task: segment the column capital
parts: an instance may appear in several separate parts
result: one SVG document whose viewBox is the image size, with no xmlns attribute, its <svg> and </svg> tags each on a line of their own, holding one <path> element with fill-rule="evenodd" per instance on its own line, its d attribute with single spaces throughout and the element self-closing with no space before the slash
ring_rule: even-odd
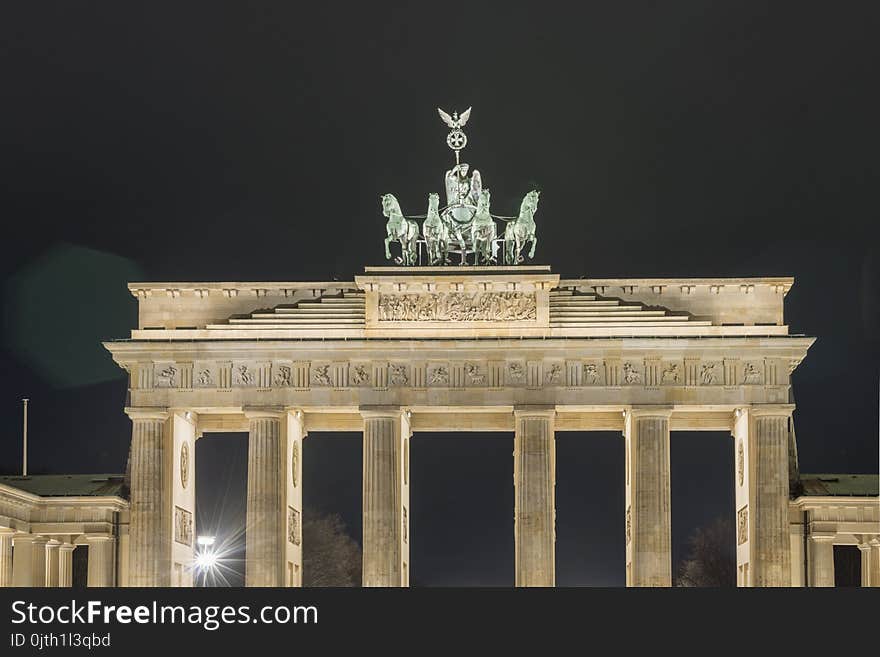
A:
<svg viewBox="0 0 880 657">
<path fill-rule="evenodd" d="M 516 418 L 523 417 L 542 417 L 555 418 L 556 414 L 556 407 L 553 405 L 516 405 L 514 408 L 514 415 Z"/>
<path fill-rule="evenodd" d="M 248 420 L 253 419 L 263 419 L 267 418 L 280 419 L 285 416 L 287 412 L 285 408 L 278 406 L 268 406 L 266 407 L 245 407 L 243 410 L 245 416 Z"/>
<path fill-rule="evenodd" d="M 673 407 L 666 405 L 646 405 L 642 406 L 633 406 L 624 410 L 634 418 L 658 418 L 669 419 L 673 412 Z"/>
<path fill-rule="evenodd" d="M 44 545 L 48 544 L 49 540 L 47 537 L 38 535 L 21 533 L 23 534 L 17 534 L 13 536 L 14 545 L 17 543 L 27 543 L 40 545 Z"/>
<path fill-rule="evenodd" d="M 132 421 L 137 420 L 156 420 L 163 421 L 168 419 L 170 415 L 167 407 L 126 407 L 124 411 Z"/>
<path fill-rule="evenodd" d="M 397 418 L 401 417 L 405 410 L 401 406 L 385 405 L 364 405 L 358 407 L 359 412 L 363 418 Z"/>
<path fill-rule="evenodd" d="M 759 404 L 743 407 L 754 417 L 766 417 L 770 416 L 775 417 L 790 417 L 796 408 L 794 404 Z"/>
<path fill-rule="evenodd" d="M 837 534 L 834 532 L 825 532 L 821 533 L 810 533 L 810 540 L 814 541 L 818 543 L 832 543 L 835 539 Z"/>
<path fill-rule="evenodd" d="M 83 535 L 83 539 L 88 543 L 95 543 L 108 541 L 113 540 L 114 537 L 108 533 L 91 533 Z"/>
<path fill-rule="evenodd" d="M 59 546 L 59 550 L 72 552 L 76 547 L 77 546 L 71 543 L 61 543 Z"/>
</svg>

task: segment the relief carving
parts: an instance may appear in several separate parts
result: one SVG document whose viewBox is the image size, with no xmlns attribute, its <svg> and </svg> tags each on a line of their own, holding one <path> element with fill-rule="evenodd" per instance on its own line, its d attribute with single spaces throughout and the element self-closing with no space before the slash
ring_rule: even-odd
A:
<svg viewBox="0 0 880 657">
<path fill-rule="evenodd" d="M 292 449 L 291 464 L 291 470 L 292 484 L 295 489 L 298 486 L 299 476 L 299 446 L 298 442 L 294 442 Z"/>
<path fill-rule="evenodd" d="M 624 383 L 629 384 L 636 384 L 641 382 L 641 374 L 632 363 L 628 362 L 623 363 Z"/>
<path fill-rule="evenodd" d="M 679 367 L 677 363 L 672 363 L 667 367 L 663 370 L 662 374 L 661 383 L 679 383 Z"/>
<path fill-rule="evenodd" d="M 170 365 L 158 372 L 157 387 L 176 387 L 176 381 L 177 369 L 173 366 Z"/>
<path fill-rule="evenodd" d="M 370 373 L 366 365 L 355 365 L 352 369 L 350 377 L 351 381 L 354 385 L 361 385 L 368 384 L 370 380 Z"/>
<path fill-rule="evenodd" d="M 600 381 L 599 374 L 598 365 L 593 363 L 589 363 L 584 365 L 584 379 L 587 384 L 594 385 L 598 385 Z"/>
<path fill-rule="evenodd" d="M 743 384 L 760 384 L 762 377 L 761 371 L 759 369 L 754 363 L 745 363 L 743 370 Z"/>
<path fill-rule="evenodd" d="M 209 387 L 213 385 L 213 376 L 211 370 L 207 368 L 203 368 L 198 374 L 197 381 L 200 386 Z"/>
<path fill-rule="evenodd" d="M 284 365 L 278 366 L 276 374 L 274 378 L 274 385 L 286 387 L 291 385 L 292 370 L 290 366 Z"/>
<path fill-rule="evenodd" d="M 745 469 L 744 454 L 744 444 L 742 439 L 739 439 L 737 450 L 737 467 L 738 485 L 742 486 L 744 482 L 744 473 Z"/>
<path fill-rule="evenodd" d="M 433 369 L 429 378 L 429 383 L 432 385 L 448 385 L 449 381 L 449 372 L 446 366 L 441 365 Z"/>
<path fill-rule="evenodd" d="M 556 385 L 560 383 L 562 376 L 562 366 L 557 363 L 553 363 L 549 368 L 545 374 L 545 384 L 552 385 Z"/>
<path fill-rule="evenodd" d="M 513 382 L 523 382 L 525 375 L 524 366 L 520 363 L 516 362 L 512 362 L 508 364 L 508 378 Z"/>
<path fill-rule="evenodd" d="M 193 531 L 192 512 L 175 505 L 174 522 L 174 541 L 187 546 L 192 546 L 193 536 Z"/>
<path fill-rule="evenodd" d="M 509 292 L 482 292 L 480 293 L 451 293 L 380 295 L 378 305 L 380 321 L 522 321 L 535 320 L 537 316 L 537 302 L 535 293 Z"/>
<path fill-rule="evenodd" d="M 408 384 L 408 371 L 406 365 L 398 365 L 392 364 L 390 367 L 390 381 L 392 385 L 399 386 L 404 386 Z"/>
<path fill-rule="evenodd" d="M 319 385 L 326 386 L 332 385 L 329 370 L 330 365 L 319 365 L 314 367 L 312 377 L 314 382 Z"/>
<path fill-rule="evenodd" d="M 254 385 L 255 379 L 254 375 L 249 369 L 247 365 L 241 365 L 236 368 L 236 384 L 243 386 L 249 386 Z"/>
<path fill-rule="evenodd" d="M 185 442 L 181 445 L 180 458 L 180 482 L 183 489 L 187 487 L 189 471 L 189 447 L 187 442 Z"/>
<path fill-rule="evenodd" d="M 716 363 L 702 363 L 700 371 L 700 378 L 703 385 L 711 385 L 716 383 L 717 375 L 715 371 L 716 367 Z"/>
<path fill-rule="evenodd" d="M 631 511 L 631 507 L 627 507 L 625 515 L 625 541 L 626 545 L 630 545 L 632 534 Z"/>
<path fill-rule="evenodd" d="M 745 506 L 737 511 L 737 545 L 741 545 L 747 542 L 749 533 L 748 520 L 748 506 Z"/>
<path fill-rule="evenodd" d="M 301 541 L 301 536 L 300 513 L 298 510 L 288 506 L 288 541 L 294 545 L 300 545 Z"/>
<path fill-rule="evenodd" d="M 479 365 L 474 363 L 465 363 L 465 370 L 468 380 L 468 382 L 474 385 L 483 385 L 485 382 L 485 374 L 481 373 Z"/>
</svg>

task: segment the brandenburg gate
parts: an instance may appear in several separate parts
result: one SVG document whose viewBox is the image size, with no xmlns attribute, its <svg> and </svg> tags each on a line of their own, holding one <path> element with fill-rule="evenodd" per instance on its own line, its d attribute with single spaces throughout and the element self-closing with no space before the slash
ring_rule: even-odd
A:
<svg viewBox="0 0 880 657">
<path fill-rule="evenodd" d="M 556 432 L 619 431 L 624 445 L 626 580 L 628 586 L 671 585 L 670 431 L 727 431 L 734 442 L 738 583 L 742 586 L 790 586 L 789 457 L 794 452 L 790 377 L 814 339 L 790 334 L 782 309 L 792 278 L 620 279 L 563 279 L 548 266 L 523 264 L 522 249 L 529 241 L 534 251 L 537 192 L 528 193 L 518 215 L 499 238 L 489 206 L 479 175 L 458 162 L 467 113 L 444 116 L 457 165 L 446 174 L 447 207 L 440 209 L 436 193 L 429 200 L 421 234 L 390 193 L 381 199 L 388 222 L 386 245 L 400 243 L 399 266 L 371 267 L 346 282 L 291 282 L 133 283 L 128 286 L 139 303 L 138 326 L 127 339 L 104 344 L 129 377 L 127 412 L 132 421 L 129 586 L 191 586 L 195 528 L 195 441 L 206 432 L 246 431 L 249 435 L 245 582 L 249 586 L 300 586 L 302 579 L 302 442 L 311 431 L 363 432 L 363 585 L 408 586 L 410 569 L 410 442 L 415 432 L 513 432 L 515 580 L 517 587 L 555 585 Z"/>
</svg>

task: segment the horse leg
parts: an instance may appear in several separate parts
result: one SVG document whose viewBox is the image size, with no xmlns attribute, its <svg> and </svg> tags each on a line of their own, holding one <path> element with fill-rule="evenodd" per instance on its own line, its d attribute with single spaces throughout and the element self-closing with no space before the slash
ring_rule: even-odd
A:
<svg viewBox="0 0 880 657">
<path fill-rule="evenodd" d="M 530 256 L 529 254 L 530 259 L 534 259 L 535 249 L 538 241 L 536 235 L 533 234 L 531 237 L 532 245 L 531 243 Z"/>
<path fill-rule="evenodd" d="M 386 259 L 389 260 L 391 259 L 390 246 L 389 248 L 390 242 L 394 239 L 389 231 L 388 235 L 384 241 L 385 245 L 385 249 Z"/>
</svg>

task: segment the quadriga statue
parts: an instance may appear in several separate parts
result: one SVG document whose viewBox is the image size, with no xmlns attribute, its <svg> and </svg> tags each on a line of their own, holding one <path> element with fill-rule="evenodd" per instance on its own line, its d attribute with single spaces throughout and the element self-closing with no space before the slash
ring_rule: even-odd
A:
<svg viewBox="0 0 880 657">
<path fill-rule="evenodd" d="M 536 229 L 534 218 L 537 208 L 540 192 L 535 189 L 526 194 L 522 201 L 518 217 L 512 222 L 507 224 L 504 235 L 504 263 L 510 265 L 515 265 L 523 261 L 522 250 L 528 242 L 532 242 L 529 253 L 529 259 L 534 257 L 537 242 Z"/>
<path fill-rule="evenodd" d="M 429 264 L 434 265 L 441 265 L 446 264 L 449 237 L 448 228 L 441 218 L 439 211 L 439 196 L 436 192 L 428 195 L 428 207 L 426 217 L 422 225 L 422 234 L 425 241 Z"/>
<path fill-rule="evenodd" d="M 415 265 L 417 260 L 417 242 L 419 231 L 416 222 L 405 218 L 403 214 L 398 201 L 393 194 L 385 194 L 381 198 L 383 213 L 388 219 L 386 226 L 385 251 L 386 259 L 392 259 L 389 246 L 392 241 L 401 243 L 402 255 L 398 262 L 407 266 Z"/>
</svg>

